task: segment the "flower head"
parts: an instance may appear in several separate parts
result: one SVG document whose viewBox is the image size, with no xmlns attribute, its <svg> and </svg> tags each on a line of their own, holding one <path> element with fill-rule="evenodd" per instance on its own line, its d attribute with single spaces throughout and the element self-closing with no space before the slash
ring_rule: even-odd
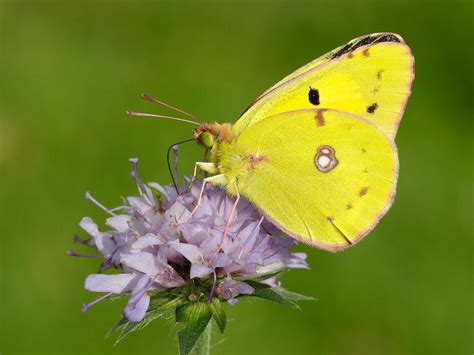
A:
<svg viewBox="0 0 474 355">
<path fill-rule="evenodd" d="M 279 284 L 273 276 L 281 271 L 290 268 L 308 268 L 304 253 L 293 253 L 289 250 L 297 242 L 281 233 L 271 224 L 248 202 L 241 199 L 233 216 L 226 239 L 220 244 L 229 214 L 235 200 L 218 187 L 206 186 L 201 202 L 195 213 L 191 213 L 195 206 L 201 187 L 200 181 L 185 181 L 189 185 L 180 191 L 172 185 L 164 186 L 154 183 L 143 184 L 138 175 L 136 159 L 130 159 L 133 166 L 132 176 L 137 184 L 138 195 L 125 198 L 124 204 L 109 210 L 87 193 L 86 198 L 92 201 L 109 215 L 105 223 L 110 229 L 102 232 L 91 218 L 85 216 L 80 223 L 81 228 L 92 237 L 88 240 L 83 240 L 76 236 L 74 240 L 94 248 L 100 253 L 103 260 L 98 273 L 90 275 L 85 279 L 85 288 L 90 291 L 105 292 L 103 296 L 83 307 L 84 311 L 98 302 L 113 295 L 129 295 L 128 303 L 123 312 L 124 318 L 131 322 L 141 322 L 150 307 L 150 294 L 174 294 L 190 303 L 201 299 L 210 303 L 216 298 L 234 304 L 238 297 L 257 294 L 255 285 L 279 288 Z M 72 256 L 91 256 L 71 252 Z M 103 273 L 113 269 L 116 273 Z"/>
</svg>

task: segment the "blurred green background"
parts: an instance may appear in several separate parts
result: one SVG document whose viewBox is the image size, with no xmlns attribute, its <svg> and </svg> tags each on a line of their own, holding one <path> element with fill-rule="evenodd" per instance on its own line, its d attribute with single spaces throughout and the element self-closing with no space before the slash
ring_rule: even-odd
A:
<svg viewBox="0 0 474 355">
<path fill-rule="evenodd" d="M 289 289 L 314 296 L 319 301 L 302 303 L 303 311 L 257 301 L 243 301 L 229 309 L 230 322 L 225 336 L 215 335 L 213 354 L 467 354 L 473 351 L 472 175 L 473 13 L 472 1 L 310 1 L 218 1 L 200 2 L 96 1 L 86 2 L 2 1 L 0 7 L 0 163 L 1 169 L 0 354 L 37 353 L 176 354 L 176 339 L 172 324 L 159 321 L 114 348 L 112 340 L 104 340 L 104 333 L 121 316 L 121 302 L 104 302 L 83 314 L 80 306 L 98 296 L 82 289 L 85 276 L 97 270 L 98 261 L 66 257 L 73 233 L 80 232 L 78 222 L 85 214 L 99 221 L 105 216 L 83 197 L 88 190 L 109 207 L 120 203 L 120 196 L 136 193 L 127 158 L 139 156 L 141 176 L 147 181 L 171 182 L 164 165 L 167 145 L 190 136 L 191 126 L 181 123 L 124 117 L 125 109 L 169 113 L 139 98 L 142 91 L 189 111 L 206 120 L 234 121 L 245 107 L 260 93 L 297 67 L 355 37 L 370 32 L 389 31 L 400 33 L 411 47 L 416 59 L 416 75 L 413 92 L 397 137 L 401 164 L 397 201 L 375 231 L 355 248 L 336 255 L 304 247 L 313 270 L 288 272 L 282 280 Z M 181 165 L 188 174 L 202 152 L 190 145 L 181 149 Z"/>
</svg>

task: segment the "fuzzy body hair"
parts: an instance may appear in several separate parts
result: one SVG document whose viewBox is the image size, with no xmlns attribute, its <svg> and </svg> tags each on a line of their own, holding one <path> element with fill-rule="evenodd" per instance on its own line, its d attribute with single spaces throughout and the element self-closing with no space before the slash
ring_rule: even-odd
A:
<svg viewBox="0 0 474 355">
<path fill-rule="evenodd" d="M 214 136 L 218 142 L 222 142 L 226 141 L 228 142 L 232 141 L 235 137 L 235 135 L 232 130 L 232 125 L 229 123 L 225 123 L 221 124 L 216 122 L 211 122 L 209 123 L 203 123 L 196 128 L 193 132 L 194 137 L 199 143 L 199 138 L 204 132 L 208 132 Z"/>
</svg>

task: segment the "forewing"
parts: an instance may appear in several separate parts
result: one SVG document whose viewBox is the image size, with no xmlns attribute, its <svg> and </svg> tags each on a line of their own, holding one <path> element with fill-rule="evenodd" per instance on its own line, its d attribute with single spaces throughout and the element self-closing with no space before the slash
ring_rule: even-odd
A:
<svg viewBox="0 0 474 355">
<path fill-rule="evenodd" d="M 246 128 L 269 116 L 282 112 L 308 108 L 331 108 L 358 115 L 375 124 L 380 130 L 393 139 L 395 135 L 409 96 L 414 75 L 414 60 L 409 48 L 400 36 L 392 33 L 380 33 L 359 37 L 304 66 L 288 76 L 261 95 L 251 104 L 234 126 L 234 130 L 238 135 Z"/>
<path fill-rule="evenodd" d="M 373 125 L 356 116 L 333 110 L 311 109 L 283 113 L 264 119 L 253 125 L 252 130 L 245 130 L 235 141 L 234 149 L 236 156 L 249 160 L 246 173 L 238 177 L 238 188 L 242 195 L 256 205 L 269 219 L 294 238 L 323 249 L 335 251 L 350 247 L 372 230 L 391 205 L 395 192 L 398 167 L 397 153 L 393 143 Z"/>
</svg>

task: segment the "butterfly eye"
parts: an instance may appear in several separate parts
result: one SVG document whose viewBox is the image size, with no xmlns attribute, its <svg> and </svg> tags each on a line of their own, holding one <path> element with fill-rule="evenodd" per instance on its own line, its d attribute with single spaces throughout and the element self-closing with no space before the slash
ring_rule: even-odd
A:
<svg viewBox="0 0 474 355">
<path fill-rule="evenodd" d="M 211 133 L 207 132 L 203 132 L 199 138 L 202 144 L 207 148 L 212 148 L 214 144 L 214 137 Z"/>
</svg>

